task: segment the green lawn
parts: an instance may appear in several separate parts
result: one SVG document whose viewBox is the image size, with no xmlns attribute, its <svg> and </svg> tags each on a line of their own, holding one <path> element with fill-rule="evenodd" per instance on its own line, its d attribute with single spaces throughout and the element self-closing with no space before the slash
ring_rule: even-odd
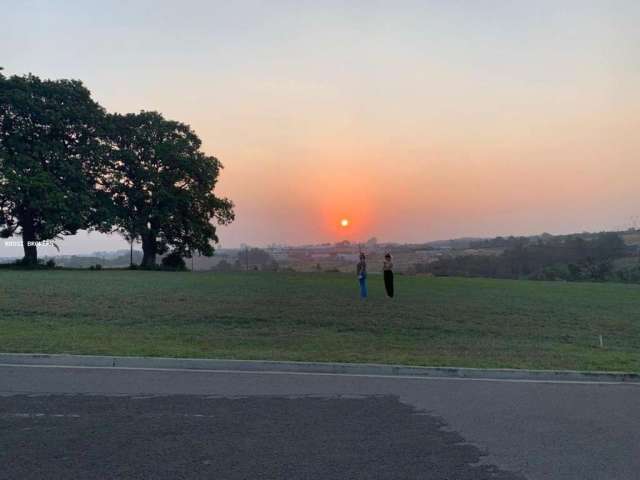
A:
<svg viewBox="0 0 640 480">
<path fill-rule="evenodd" d="M 257 359 L 392 363 L 426 365 L 640 371 L 640 285 L 514 281 L 396 276 L 398 297 L 392 301 L 384 297 L 381 276 L 370 275 L 370 298 L 365 302 L 359 301 L 356 277 L 342 274 L 248 273 L 229 274 L 126 271 L 0 271 L 0 351 Z M 605 347 L 600 349 L 598 335 L 604 336 Z"/>
</svg>

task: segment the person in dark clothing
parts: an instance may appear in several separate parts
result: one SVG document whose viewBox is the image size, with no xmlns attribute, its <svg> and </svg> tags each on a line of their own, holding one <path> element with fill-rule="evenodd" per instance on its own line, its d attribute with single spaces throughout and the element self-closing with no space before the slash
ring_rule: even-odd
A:
<svg viewBox="0 0 640 480">
<path fill-rule="evenodd" d="M 393 298 L 394 296 L 394 283 L 393 266 L 390 253 L 386 253 L 384 258 L 383 267 L 383 272 L 385 288 L 388 297 Z"/>
<path fill-rule="evenodd" d="M 360 297 L 363 299 L 367 298 L 367 270 L 366 261 L 364 253 L 360 253 L 360 260 L 357 266 L 357 273 L 360 289 Z"/>
</svg>

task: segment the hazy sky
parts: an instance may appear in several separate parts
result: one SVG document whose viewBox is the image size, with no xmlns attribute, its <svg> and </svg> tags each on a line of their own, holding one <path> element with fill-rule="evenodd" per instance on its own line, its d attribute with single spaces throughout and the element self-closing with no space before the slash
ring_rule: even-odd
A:
<svg viewBox="0 0 640 480">
<path fill-rule="evenodd" d="M 568 232 L 628 226 L 640 212 L 640 1 L 344 1 L 27 1 L 1 0 L 0 63 L 8 74 L 32 72 L 46 78 L 82 78 L 97 100 L 110 111 L 158 110 L 169 118 L 189 123 L 203 139 L 205 151 L 218 157 L 225 164 L 218 191 L 236 202 L 237 221 L 219 231 L 223 245 L 320 242 L 373 237 L 391 241 L 422 241 L 448 237 Z M 127 247 L 120 239 L 93 235 L 64 240 L 64 254 Z M 348 229 L 338 227 L 342 217 L 352 220 Z M 21 255 L 2 247 L 0 256 Z"/>
</svg>

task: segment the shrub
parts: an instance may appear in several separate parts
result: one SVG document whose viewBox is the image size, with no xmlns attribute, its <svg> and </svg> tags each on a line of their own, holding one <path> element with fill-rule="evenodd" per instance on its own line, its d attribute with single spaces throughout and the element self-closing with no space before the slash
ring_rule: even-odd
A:
<svg viewBox="0 0 640 480">
<path fill-rule="evenodd" d="M 615 274 L 615 278 L 620 281 L 624 282 L 635 283 L 640 283 L 640 266 L 632 266 L 616 271 Z"/>
<path fill-rule="evenodd" d="M 162 258 L 161 262 L 164 269 L 173 270 L 187 270 L 186 265 L 184 260 L 180 254 L 176 252 L 173 252 L 168 255 Z"/>
<path fill-rule="evenodd" d="M 567 265 L 559 264 L 557 265 L 547 266 L 540 270 L 530 276 L 531 279 L 538 280 L 546 280 L 550 281 L 563 280 L 567 280 L 571 278 L 571 274 Z"/>
</svg>

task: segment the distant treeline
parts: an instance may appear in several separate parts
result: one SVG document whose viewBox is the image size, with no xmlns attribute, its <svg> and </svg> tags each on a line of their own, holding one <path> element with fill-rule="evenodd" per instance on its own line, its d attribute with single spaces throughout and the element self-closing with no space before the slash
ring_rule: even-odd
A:
<svg viewBox="0 0 640 480">
<path fill-rule="evenodd" d="M 224 272 L 233 271 L 258 270 L 263 271 L 277 271 L 281 268 L 278 263 L 269 252 L 258 248 L 245 249 L 240 250 L 235 260 L 231 261 L 224 259 L 217 263 L 212 269 L 216 271 Z"/>
<path fill-rule="evenodd" d="M 55 264 L 57 266 L 68 268 L 89 268 L 93 266 L 100 265 L 100 268 L 110 268 L 127 267 L 132 259 L 134 264 L 139 264 L 142 260 L 142 252 L 138 250 L 133 250 L 133 259 L 131 257 L 128 253 L 107 258 L 96 256 L 73 255 L 60 258 L 60 257 L 45 258 L 45 260 L 52 260 Z"/>
<path fill-rule="evenodd" d="M 439 276 L 476 276 L 500 278 L 521 278 L 576 281 L 581 280 L 603 281 L 612 280 L 635 282 L 640 281 L 640 265 L 636 260 L 636 264 L 620 268 L 615 267 L 614 261 L 637 253 L 637 248 L 627 246 L 621 236 L 615 233 L 590 234 L 587 238 L 579 235 L 538 237 L 534 239 L 521 237 L 501 238 L 476 243 L 476 248 L 505 248 L 502 252 L 496 255 L 483 254 L 449 255 L 426 264 L 417 264 L 414 269 L 419 273 L 429 273 Z"/>
</svg>

